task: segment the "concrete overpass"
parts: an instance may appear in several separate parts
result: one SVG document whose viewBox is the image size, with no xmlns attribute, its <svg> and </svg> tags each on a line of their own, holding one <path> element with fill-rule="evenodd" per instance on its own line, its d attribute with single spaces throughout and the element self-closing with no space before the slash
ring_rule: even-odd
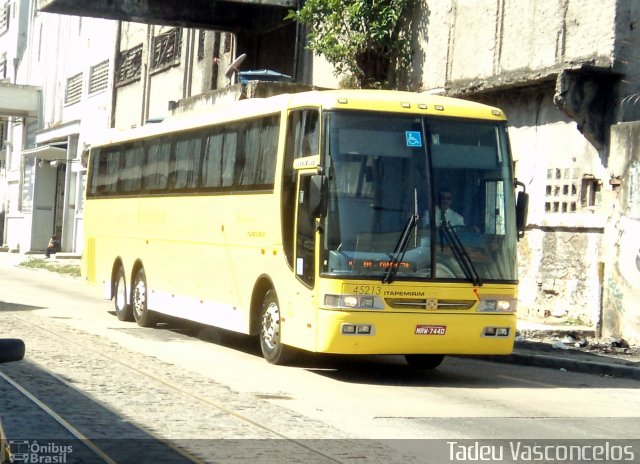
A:
<svg viewBox="0 0 640 464">
<path fill-rule="evenodd" d="M 296 8 L 297 0 L 173 0 L 38 0 L 38 9 L 44 12 L 92 17 L 194 28 L 222 30 L 237 33 L 264 33 L 283 25 L 283 19 L 289 9 Z"/>
<path fill-rule="evenodd" d="M 305 52 L 302 46 L 302 35 L 296 22 L 283 20 L 289 10 L 297 8 L 299 0 L 107 0 L 38 0 L 38 9 L 44 12 L 71 15 L 95 17 L 108 19 L 200 29 L 207 29 L 232 32 L 236 34 L 238 55 L 245 52 L 248 58 L 243 65 L 248 69 L 272 69 L 276 67 L 278 71 L 292 76 L 299 81 L 301 61 Z"/>
</svg>

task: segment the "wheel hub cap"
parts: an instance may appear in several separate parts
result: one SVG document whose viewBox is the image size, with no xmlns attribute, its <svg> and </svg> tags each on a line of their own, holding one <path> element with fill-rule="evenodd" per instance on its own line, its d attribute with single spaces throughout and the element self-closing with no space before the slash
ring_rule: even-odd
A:
<svg viewBox="0 0 640 464">
<path fill-rule="evenodd" d="M 263 338 L 265 342 L 269 347 L 271 349 L 275 348 L 279 339 L 280 322 L 279 309 L 276 303 L 271 303 L 265 311 L 262 323 L 262 328 Z"/>
</svg>

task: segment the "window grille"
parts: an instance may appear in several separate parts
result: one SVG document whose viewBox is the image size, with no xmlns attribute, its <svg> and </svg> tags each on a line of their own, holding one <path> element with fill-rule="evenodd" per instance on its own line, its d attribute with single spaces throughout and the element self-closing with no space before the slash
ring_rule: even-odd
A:
<svg viewBox="0 0 640 464">
<path fill-rule="evenodd" d="M 152 56 L 151 71 L 157 71 L 179 64 L 181 55 L 181 28 L 174 28 L 165 33 L 158 35 L 153 38 Z"/>
<path fill-rule="evenodd" d="M 231 33 L 225 33 L 224 36 L 224 53 L 230 53 L 231 49 L 232 36 Z"/>
<path fill-rule="evenodd" d="M 90 94 L 106 89 L 108 85 L 109 71 L 109 62 L 110 61 L 106 60 L 90 68 L 89 94 Z"/>
<path fill-rule="evenodd" d="M 221 47 L 221 31 L 215 31 L 213 40 L 214 44 L 212 66 L 212 72 L 211 89 L 215 89 L 218 88 L 219 60 Z"/>
<path fill-rule="evenodd" d="M 7 61 L 6 57 L 3 57 L 0 61 L 0 79 L 5 79 L 7 76 Z"/>
<path fill-rule="evenodd" d="M 142 44 L 141 44 L 130 49 L 120 52 L 118 59 L 118 64 L 116 76 L 116 86 L 122 86 L 141 79 L 142 50 Z"/>
<path fill-rule="evenodd" d="M 203 60 L 205 55 L 205 31 L 200 29 L 198 37 L 197 59 L 199 61 Z"/>
<path fill-rule="evenodd" d="M 65 96 L 65 104 L 70 105 L 78 102 L 81 100 L 82 90 L 82 84 L 83 76 L 81 72 L 67 79 L 66 89 Z"/>
<path fill-rule="evenodd" d="M 581 197 L 580 188 L 579 172 L 578 168 L 552 168 L 547 170 L 547 179 L 545 193 L 545 213 L 573 213 L 577 212 L 579 206 L 587 206 L 580 201 Z"/>
<path fill-rule="evenodd" d="M 7 31 L 9 27 L 10 8 L 10 4 L 7 0 L 1 8 L 0 15 L 0 33 Z"/>
</svg>

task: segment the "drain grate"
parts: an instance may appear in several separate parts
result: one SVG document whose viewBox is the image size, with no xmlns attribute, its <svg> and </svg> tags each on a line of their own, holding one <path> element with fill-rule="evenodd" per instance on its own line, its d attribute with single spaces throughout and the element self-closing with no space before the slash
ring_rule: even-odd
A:
<svg viewBox="0 0 640 464">
<path fill-rule="evenodd" d="M 254 394 L 254 396 L 260 399 L 269 400 L 292 400 L 293 398 L 287 395 L 273 394 Z"/>
</svg>

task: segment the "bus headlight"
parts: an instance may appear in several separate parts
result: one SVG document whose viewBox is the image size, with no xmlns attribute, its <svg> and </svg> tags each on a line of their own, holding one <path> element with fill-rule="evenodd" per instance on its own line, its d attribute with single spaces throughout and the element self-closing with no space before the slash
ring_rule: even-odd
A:
<svg viewBox="0 0 640 464">
<path fill-rule="evenodd" d="M 355 308 L 359 306 L 359 304 L 358 297 L 354 296 L 345 296 L 342 301 L 343 301 L 343 305 L 350 308 Z"/>
<path fill-rule="evenodd" d="M 516 312 L 517 303 L 515 299 L 489 298 L 481 298 L 480 304 L 477 310 L 479 312 L 511 313 Z"/>
<path fill-rule="evenodd" d="M 345 295 L 325 294 L 324 299 L 324 305 L 329 308 L 346 309 L 383 309 L 384 307 L 378 298 L 370 295 Z"/>
</svg>

